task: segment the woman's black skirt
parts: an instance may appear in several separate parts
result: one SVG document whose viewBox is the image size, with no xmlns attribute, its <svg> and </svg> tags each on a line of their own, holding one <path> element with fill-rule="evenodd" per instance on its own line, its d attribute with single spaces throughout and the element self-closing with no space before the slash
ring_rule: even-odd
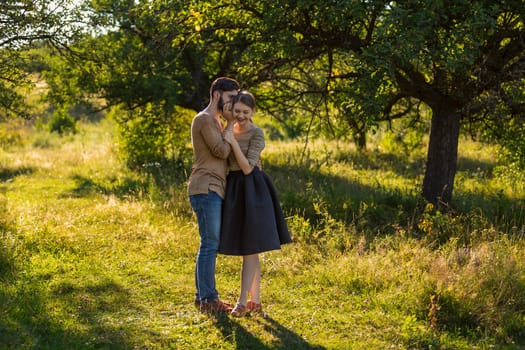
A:
<svg viewBox="0 0 525 350">
<path fill-rule="evenodd" d="M 269 177 L 257 167 L 248 175 L 244 175 L 242 171 L 233 171 L 228 174 L 227 181 L 225 199 L 223 207 L 219 253 L 229 255 L 248 255 L 273 250 L 280 249 L 281 244 L 290 243 L 291 239 L 285 219 L 277 197 L 276 191 Z"/>
</svg>

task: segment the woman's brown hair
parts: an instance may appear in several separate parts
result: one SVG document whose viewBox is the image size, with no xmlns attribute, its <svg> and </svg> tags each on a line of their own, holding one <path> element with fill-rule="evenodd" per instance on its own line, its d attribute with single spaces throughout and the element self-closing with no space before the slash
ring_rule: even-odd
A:
<svg viewBox="0 0 525 350">
<path fill-rule="evenodd" d="M 246 105 L 252 109 L 254 112 L 256 108 L 256 106 L 255 97 L 250 92 L 243 90 L 245 91 L 240 91 L 233 99 L 233 105 L 238 102 L 240 102 Z"/>
</svg>

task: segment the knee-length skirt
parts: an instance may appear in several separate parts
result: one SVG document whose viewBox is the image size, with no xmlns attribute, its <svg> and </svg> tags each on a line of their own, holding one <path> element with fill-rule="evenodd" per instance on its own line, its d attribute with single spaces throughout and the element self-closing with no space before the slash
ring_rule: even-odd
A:
<svg viewBox="0 0 525 350">
<path fill-rule="evenodd" d="M 273 183 L 266 173 L 256 167 L 249 175 L 244 175 L 242 171 L 233 171 L 228 174 L 227 181 L 225 199 L 223 206 L 219 253 L 227 255 L 247 255 L 280 249 L 281 245 L 291 242 L 291 238 Z"/>
</svg>

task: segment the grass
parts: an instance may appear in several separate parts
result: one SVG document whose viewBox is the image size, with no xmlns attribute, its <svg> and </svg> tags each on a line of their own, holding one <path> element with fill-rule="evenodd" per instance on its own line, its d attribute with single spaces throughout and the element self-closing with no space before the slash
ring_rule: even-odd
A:
<svg viewBox="0 0 525 350">
<path fill-rule="evenodd" d="M 517 349 L 525 347 L 525 302 L 524 191 L 519 178 L 499 175 L 493 149 L 463 140 L 452 213 L 444 214 L 422 207 L 418 192 L 421 180 L 423 155 L 407 157 L 374 149 L 360 156 L 345 144 L 312 142 L 305 153 L 300 142 L 270 142 L 264 154 L 264 169 L 272 176 L 281 196 L 295 243 L 262 255 L 262 298 L 268 317 L 255 316 L 239 319 L 201 315 L 192 305 L 194 260 L 198 245 L 197 227 L 186 197 L 184 183 L 175 183 L 167 188 L 157 188 L 151 178 L 127 171 L 118 157 L 112 125 L 103 119 L 99 124 L 79 123 L 79 134 L 65 137 L 24 129 L 20 132 L 19 141 L 4 147 L 0 154 L 0 349 L 495 349 Z M 218 256 L 217 283 L 223 299 L 234 301 L 238 292 L 240 265 L 239 258 Z"/>
</svg>

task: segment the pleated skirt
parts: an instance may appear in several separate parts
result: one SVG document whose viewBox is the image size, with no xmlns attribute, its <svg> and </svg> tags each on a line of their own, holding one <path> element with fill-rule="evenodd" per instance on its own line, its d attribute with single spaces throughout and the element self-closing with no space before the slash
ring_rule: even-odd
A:
<svg viewBox="0 0 525 350">
<path fill-rule="evenodd" d="M 219 254 L 232 255 L 242 256 L 280 249 L 281 245 L 292 241 L 273 183 L 266 173 L 255 167 L 250 175 L 244 175 L 242 171 L 231 171 L 227 177 L 225 199 L 223 206 Z"/>
</svg>

